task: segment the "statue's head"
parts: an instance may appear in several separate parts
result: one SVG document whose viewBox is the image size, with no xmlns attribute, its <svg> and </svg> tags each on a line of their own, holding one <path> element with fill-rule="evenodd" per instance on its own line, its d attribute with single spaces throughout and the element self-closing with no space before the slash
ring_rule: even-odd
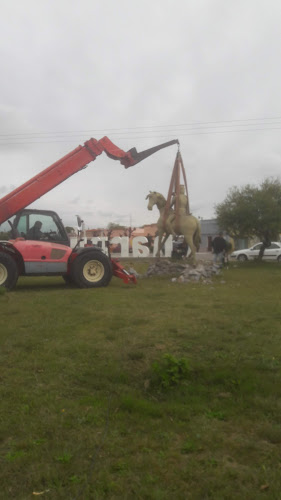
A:
<svg viewBox="0 0 281 500">
<path fill-rule="evenodd" d="M 152 210 L 152 207 L 156 204 L 165 202 L 165 199 L 163 195 L 155 191 L 150 191 L 146 198 L 147 199 L 149 200 L 147 209 Z"/>
<path fill-rule="evenodd" d="M 180 194 L 185 194 L 185 186 L 184 185 L 180 185 Z"/>
</svg>

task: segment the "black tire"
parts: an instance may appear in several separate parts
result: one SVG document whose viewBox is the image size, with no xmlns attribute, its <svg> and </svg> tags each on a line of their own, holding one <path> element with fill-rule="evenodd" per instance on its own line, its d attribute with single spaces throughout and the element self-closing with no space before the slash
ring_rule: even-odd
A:
<svg viewBox="0 0 281 500">
<path fill-rule="evenodd" d="M 70 275 L 66 275 L 66 274 L 62 276 L 64 280 L 67 285 L 73 285 L 73 281 L 71 276 Z"/>
<path fill-rule="evenodd" d="M 238 256 L 237 260 L 238 260 L 242 262 L 244 262 L 248 260 L 247 256 L 244 254 L 242 254 Z"/>
<path fill-rule="evenodd" d="M 18 278 L 18 270 L 17 265 L 15 261 L 9 254 L 1 253 L 0 254 L 0 287 L 4 287 L 8 289 L 13 289 L 16 285 Z"/>
<path fill-rule="evenodd" d="M 279 255 L 277 259 L 278 262 L 281 262 L 281 255 Z"/>
<path fill-rule="evenodd" d="M 93 251 L 82 254 L 76 257 L 72 264 L 70 276 L 73 282 L 80 288 L 94 288 L 108 285 L 112 277 L 112 269 L 111 262 L 107 256 L 100 251 Z"/>
</svg>

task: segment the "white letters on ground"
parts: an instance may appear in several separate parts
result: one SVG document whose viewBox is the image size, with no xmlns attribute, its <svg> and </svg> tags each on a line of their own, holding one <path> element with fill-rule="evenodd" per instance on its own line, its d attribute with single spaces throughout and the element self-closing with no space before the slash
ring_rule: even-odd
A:
<svg viewBox="0 0 281 500">
<path fill-rule="evenodd" d="M 158 245 L 158 237 L 154 238 L 154 243 L 153 254 L 150 254 L 149 249 L 147 246 L 148 241 L 146 237 L 142 236 L 139 236 L 129 239 L 129 237 L 124 236 L 120 237 L 116 236 L 110 240 L 110 245 L 120 245 L 120 250 L 116 252 L 118 256 L 124 257 L 125 258 L 130 256 L 134 258 L 155 257 L 157 251 Z M 91 244 L 95 245 L 101 248 L 104 253 L 108 254 L 107 244 L 108 240 L 108 237 L 93 237 L 87 240 L 84 238 L 80 243 L 81 247 Z M 172 251 L 172 236 L 170 235 L 165 244 L 164 249 L 161 253 L 161 257 L 171 257 Z M 70 240 L 71 247 L 74 248 L 77 243 L 77 237 L 71 237 Z M 114 257 L 114 252 L 112 252 Z"/>
</svg>

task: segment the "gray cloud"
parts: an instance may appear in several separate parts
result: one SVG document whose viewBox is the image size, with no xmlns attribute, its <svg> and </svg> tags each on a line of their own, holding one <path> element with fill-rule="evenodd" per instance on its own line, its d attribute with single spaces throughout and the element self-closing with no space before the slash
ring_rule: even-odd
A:
<svg viewBox="0 0 281 500">
<path fill-rule="evenodd" d="M 8 194 L 9 193 L 14 190 L 16 186 L 15 186 L 11 184 L 12 185 L 6 186 L 0 186 L 0 193 L 4 195 Z"/>
<path fill-rule="evenodd" d="M 73 205 L 75 205 L 79 204 L 80 200 L 80 196 L 77 196 L 71 200 L 70 201 L 69 203 Z"/>
<path fill-rule="evenodd" d="M 261 182 L 265 176 L 280 175 L 281 143 L 280 139 L 281 117 L 280 100 L 281 77 L 280 58 L 281 54 L 280 33 L 281 10 L 279 0 L 272 0 L 270 4 L 254 0 L 229 2 L 222 0 L 161 0 L 134 2 L 123 0 L 100 3 L 84 0 L 79 3 L 65 0 L 43 3 L 36 0 L 27 0 L 22 3 L 10 1 L 2 4 L 0 24 L 2 38 L 7 43 L 1 47 L 0 116 L 1 193 L 13 183 L 17 186 L 56 161 L 91 137 L 109 136 L 117 145 L 126 150 L 134 146 L 142 150 L 175 137 L 180 139 L 182 156 L 186 170 L 192 212 L 205 218 L 213 217 L 215 204 L 223 200 L 230 186 Z M 85 170 L 72 177 L 36 202 L 34 206 L 55 209 L 69 226 L 74 224 L 76 211 L 86 220 L 87 226 L 102 226 L 114 221 L 139 225 L 156 221 L 158 214 L 156 210 L 148 212 L 145 197 L 150 189 L 167 194 L 177 147 L 161 151 L 134 168 L 126 170 L 119 164 L 102 155 Z M 253 120 L 271 117 L 275 120 Z"/>
</svg>

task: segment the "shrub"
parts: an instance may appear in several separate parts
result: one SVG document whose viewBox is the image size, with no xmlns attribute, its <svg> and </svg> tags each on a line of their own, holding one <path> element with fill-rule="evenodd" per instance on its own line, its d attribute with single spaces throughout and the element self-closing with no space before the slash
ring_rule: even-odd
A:
<svg viewBox="0 0 281 500">
<path fill-rule="evenodd" d="M 179 384 L 183 380 L 187 379 L 190 372 L 190 368 L 187 360 L 183 358 L 178 359 L 170 354 L 165 354 L 160 362 L 154 362 L 152 366 L 155 377 L 155 381 L 156 385 L 160 385 L 161 388 L 167 389 L 174 386 Z"/>
</svg>

